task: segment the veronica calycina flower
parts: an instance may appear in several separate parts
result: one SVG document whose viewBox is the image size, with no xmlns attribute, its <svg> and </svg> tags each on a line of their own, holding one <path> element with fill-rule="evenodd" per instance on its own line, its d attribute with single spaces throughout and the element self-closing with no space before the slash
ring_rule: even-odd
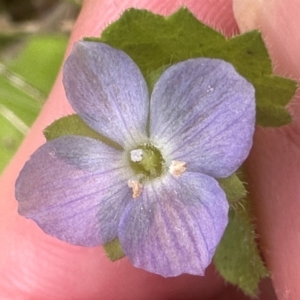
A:
<svg viewBox="0 0 300 300">
<path fill-rule="evenodd" d="M 46 233 L 72 244 L 86 246 L 102 245 L 118 237 L 125 253 L 133 265 L 164 276 L 174 276 L 185 273 L 202 275 L 209 264 L 228 222 L 228 202 L 216 179 L 229 176 L 240 166 L 247 156 L 251 147 L 255 120 L 255 109 L 254 90 L 250 83 L 240 76 L 230 64 L 221 60 L 204 58 L 192 59 L 178 63 L 166 69 L 156 83 L 150 97 L 146 83 L 139 69 L 128 55 L 105 44 L 81 41 L 75 44 L 74 49 L 64 65 L 64 85 L 67 97 L 76 113 L 93 129 L 113 142 L 108 144 L 85 136 L 62 136 L 43 145 L 34 153 L 21 172 L 16 184 L 16 197 L 19 202 L 19 213 L 34 220 Z M 114 143 L 121 147 L 113 147 Z"/>
</svg>

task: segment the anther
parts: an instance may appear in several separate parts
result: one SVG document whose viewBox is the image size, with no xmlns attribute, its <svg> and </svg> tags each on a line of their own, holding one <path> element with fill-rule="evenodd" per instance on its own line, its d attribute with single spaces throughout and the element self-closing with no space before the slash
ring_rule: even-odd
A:
<svg viewBox="0 0 300 300">
<path fill-rule="evenodd" d="M 140 183 L 139 181 L 131 180 L 128 181 L 128 185 L 131 189 L 132 188 L 133 193 L 132 197 L 134 198 L 132 199 L 135 199 L 140 196 L 140 195 L 142 191 L 142 187 L 143 187 Z"/>
<path fill-rule="evenodd" d="M 182 175 L 186 170 L 186 162 L 182 161 L 178 161 L 174 160 L 173 162 L 172 160 L 170 167 L 169 166 L 169 171 L 173 176 L 178 177 Z"/>
</svg>

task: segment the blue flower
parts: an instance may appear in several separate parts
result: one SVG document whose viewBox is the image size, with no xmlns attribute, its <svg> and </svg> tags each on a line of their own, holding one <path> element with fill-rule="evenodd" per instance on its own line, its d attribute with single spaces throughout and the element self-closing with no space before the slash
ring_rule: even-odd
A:
<svg viewBox="0 0 300 300">
<path fill-rule="evenodd" d="M 33 154 L 22 170 L 16 184 L 16 197 L 19 202 L 19 213 L 35 221 L 46 233 L 72 244 L 86 246 L 102 245 L 118 237 L 125 253 L 134 266 L 168 277 L 186 273 L 203 275 L 212 258 L 228 222 L 228 202 L 216 179 L 230 176 L 244 161 L 251 149 L 255 120 L 255 101 L 253 86 L 237 73 L 231 64 L 217 59 L 200 58 L 183 61 L 166 69 L 156 83 L 150 98 L 146 83 L 139 69 L 127 54 L 102 43 L 79 41 L 65 63 L 63 81 L 67 97 L 74 110 L 88 126 L 114 142 L 107 144 L 98 140 L 82 136 L 62 136 L 43 145 Z M 121 147 L 112 147 L 115 143 Z"/>
</svg>

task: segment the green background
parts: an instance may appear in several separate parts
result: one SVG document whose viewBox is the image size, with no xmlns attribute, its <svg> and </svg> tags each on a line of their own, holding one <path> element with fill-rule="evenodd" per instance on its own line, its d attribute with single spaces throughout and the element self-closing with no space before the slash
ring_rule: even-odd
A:
<svg viewBox="0 0 300 300">
<path fill-rule="evenodd" d="M 36 1 L 24 0 L 14 1 L 0 1 L 0 58 L 0 176 L 3 171 L 17 150 L 27 132 L 39 113 L 51 89 L 61 65 L 72 25 L 80 9 L 80 1 L 42 1 L 42 5 L 36 6 Z"/>
</svg>

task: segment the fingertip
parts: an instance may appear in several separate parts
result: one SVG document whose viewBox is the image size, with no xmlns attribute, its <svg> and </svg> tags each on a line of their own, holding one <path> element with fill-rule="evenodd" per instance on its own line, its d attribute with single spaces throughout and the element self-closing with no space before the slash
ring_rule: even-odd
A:
<svg viewBox="0 0 300 300">
<path fill-rule="evenodd" d="M 300 245 L 295 232 L 300 226 L 299 218 L 297 213 L 300 209 L 299 200 L 299 170 L 300 166 L 299 145 L 300 121 L 299 117 L 300 105 L 299 97 L 300 91 L 298 90 L 296 95 L 288 106 L 293 118 L 293 122 L 286 126 L 279 128 L 266 129 L 258 128 L 255 135 L 253 148 L 247 163 L 247 168 L 249 176 L 249 185 L 253 200 L 262 249 L 271 272 L 278 299 L 298 299 L 300 294 L 298 280 L 300 269 L 298 261 L 298 249 Z M 293 78 L 300 79 L 300 62 L 299 58 L 300 40 L 298 32 L 300 21 L 298 16 L 299 6 L 299 1 L 295 0 L 291 1 L 287 4 L 282 0 L 268 1 L 250 0 L 234 0 L 234 12 L 241 31 L 256 29 L 260 29 L 272 60 L 275 73 Z"/>
</svg>

